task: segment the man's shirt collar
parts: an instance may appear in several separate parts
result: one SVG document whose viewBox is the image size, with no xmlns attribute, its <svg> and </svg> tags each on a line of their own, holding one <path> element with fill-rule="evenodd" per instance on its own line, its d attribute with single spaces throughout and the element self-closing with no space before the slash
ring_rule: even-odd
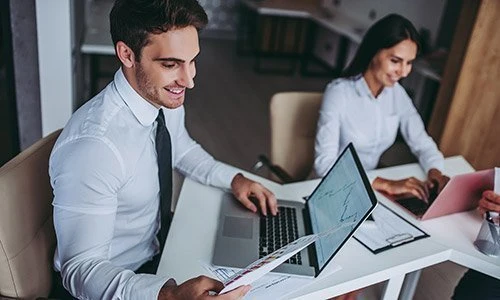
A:
<svg viewBox="0 0 500 300">
<path fill-rule="evenodd" d="M 145 99 L 136 92 L 127 80 L 121 68 L 115 73 L 114 82 L 117 90 L 122 99 L 130 109 L 138 121 L 144 126 L 150 126 L 155 120 L 158 114 L 158 109 Z"/>
</svg>

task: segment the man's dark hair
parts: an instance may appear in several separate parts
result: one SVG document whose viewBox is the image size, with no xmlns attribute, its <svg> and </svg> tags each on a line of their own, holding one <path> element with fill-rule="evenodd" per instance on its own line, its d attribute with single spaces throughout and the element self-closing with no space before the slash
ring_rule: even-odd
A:
<svg viewBox="0 0 500 300">
<path fill-rule="evenodd" d="M 349 65 L 343 72 L 341 77 L 348 78 L 352 78 L 366 71 L 372 59 L 380 50 L 390 48 L 402 41 L 408 39 L 412 40 L 417 46 L 417 54 L 420 49 L 420 38 L 418 32 L 409 20 L 400 15 L 394 14 L 390 14 L 379 20 L 369 28 L 362 41 L 352 61 Z"/>
<path fill-rule="evenodd" d="M 136 61 L 140 60 L 142 48 L 149 43 L 148 34 L 159 34 L 177 28 L 184 28 L 188 26 L 193 26 L 198 30 L 203 29 L 208 22 L 208 18 L 204 10 L 197 0 L 116 0 L 110 14 L 110 30 L 113 43 L 116 47 L 117 42 L 121 41 L 131 48 L 135 55 Z"/>
</svg>

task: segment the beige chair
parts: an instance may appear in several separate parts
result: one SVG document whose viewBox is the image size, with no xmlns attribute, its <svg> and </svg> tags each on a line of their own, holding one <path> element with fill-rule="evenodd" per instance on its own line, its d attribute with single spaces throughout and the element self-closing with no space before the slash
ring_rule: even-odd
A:
<svg viewBox="0 0 500 300">
<path fill-rule="evenodd" d="M 282 182 L 292 182 L 306 179 L 311 173 L 313 167 L 314 157 L 314 146 L 318 117 L 323 94 L 316 92 L 284 92 L 273 95 L 270 104 L 270 118 L 271 138 L 270 161 L 264 157 L 260 156 L 261 161 L 269 166 L 274 178 Z"/>
<path fill-rule="evenodd" d="M 52 262 L 56 242 L 52 217 L 52 201 L 53 195 L 48 174 L 48 159 L 53 146 L 60 132 L 60 130 L 42 139 L 24 151 L 0 168 L 0 298 L 16 298 L 31 299 L 48 296 L 52 282 Z"/>
</svg>

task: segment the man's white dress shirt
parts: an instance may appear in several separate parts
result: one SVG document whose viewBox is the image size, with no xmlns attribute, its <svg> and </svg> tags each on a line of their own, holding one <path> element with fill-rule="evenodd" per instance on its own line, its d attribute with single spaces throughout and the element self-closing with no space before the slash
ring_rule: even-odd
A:
<svg viewBox="0 0 500 300">
<path fill-rule="evenodd" d="M 363 76 L 358 76 L 354 80 L 342 78 L 334 80 L 326 87 L 319 115 L 315 145 L 315 160 L 314 165 L 316 173 L 321 176 L 325 175 L 343 149 L 352 141 L 364 167 L 367 171 L 377 167 L 381 154 L 394 143 L 399 129 L 404 139 L 426 173 L 433 167 L 443 172 L 444 160 L 443 156 L 432 139 L 427 133 L 421 118 L 403 87 L 398 82 L 392 87 L 385 87 L 378 97 L 373 96 Z"/>
<path fill-rule="evenodd" d="M 155 143 L 158 109 L 137 94 L 127 81 L 121 69 L 115 73 L 114 80 L 100 93 L 75 112 L 57 140 L 51 155 L 49 171 L 54 192 L 54 222 L 57 235 L 57 247 L 54 260 L 55 268 L 61 272 L 64 285 L 75 296 L 81 299 L 156 299 L 159 291 L 168 278 L 150 274 L 136 274 L 132 272 L 152 258 L 160 250 L 156 235 L 160 224 L 158 170 Z M 228 188 L 238 170 L 216 161 L 194 141 L 190 137 L 184 125 L 185 114 L 183 106 L 176 109 L 163 109 L 167 126 L 172 140 L 172 166 L 185 175 L 205 184 Z"/>
</svg>

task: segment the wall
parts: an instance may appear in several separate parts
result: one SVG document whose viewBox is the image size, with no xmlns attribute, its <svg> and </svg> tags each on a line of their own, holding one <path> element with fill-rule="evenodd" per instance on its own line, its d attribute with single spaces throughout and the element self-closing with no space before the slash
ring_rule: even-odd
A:
<svg viewBox="0 0 500 300">
<path fill-rule="evenodd" d="M 498 82 L 500 75 L 500 24 L 500 1 L 494 0 L 485 0 L 478 2 L 474 0 L 466 0 L 464 12 L 474 11 L 467 6 L 473 7 L 479 3 L 479 9 L 475 17 L 470 38 L 465 46 L 463 61 L 458 60 L 454 63 L 449 61 L 445 70 L 445 74 L 451 71 L 458 74 L 456 85 L 445 85 L 442 95 L 438 100 L 439 107 L 448 106 L 449 111 L 435 111 L 433 118 L 434 124 L 439 124 L 439 118 L 445 120 L 444 127 L 440 143 L 440 148 L 446 156 L 461 154 L 477 169 L 482 169 L 500 166 L 500 108 L 500 86 Z M 453 47 L 461 49 L 461 42 L 467 38 L 455 39 Z M 459 68 L 455 69 L 458 61 Z"/>
<path fill-rule="evenodd" d="M 74 80 L 73 50 L 72 15 L 71 10 L 73 1 L 63 0 L 53 0 L 49 1 L 41 0 L 36 0 L 36 10 L 38 45 L 38 53 L 40 80 L 40 91 L 42 123 L 42 133 L 44 136 L 64 126 L 73 112 L 73 106 L 75 93 Z"/>
<path fill-rule="evenodd" d="M 437 38 L 441 19 L 446 2 L 446 0 L 376 0 L 321 0 L 322 6 L 331 11 L 336 10 L 353 18 L 369 26 L 377 20 L 390 13 L 397 13 L 406 17 L 411 20 L 417 29 L 425 28 L 429 30 L 431 46 L 433 46 Z"/>
<path fill-rule="evenodd" d="M 85 31 L 85 13 L 81 13 L 86 11 L 86 2 L 79 0 L 75 1 L 71 1 L 70 12 L 71 10 L 71 22 L 73 37 L 71 41 L 72 53 L 73 78 L 74 92 L 74 96 L 72 106 L 73 110 L 75 110 L 83 103 L 88 100 L 88 92 L 86 89 L 88 85 L 87 79 L 85 77 L 85 64 L 84 57 L 81 52 L 80 47 Z"/>
<path fill-rule="evenodd" d="M 10 19 L 10 10 L 8 1 L 0 1 L 0 139 L 1 143 L 0 152 L 0 166 L 16 155 L 19 151 L 18 130 L 15 98 L 14 81 L 14 75 L 12 57 L 13 58 Z"/>
<path fill-rule="evenodd" d="M 208 25 L 202 33 L 205 36 L 235 38 L 238 22 L 238 12 L 239 0 L 199 0 L 200 3 L 206 11 L 209 21 Z"/>
<path fill-rule="evenodd" d="M 391 12 L 402 14 L 412 21 L 418 29 L 424 27 L 430 31 L 430 41 L 432 46 L 435 45 L 439 30 L 441 17 L 447 0 L 420 0 L 416 1 L 410 0 L 306 0 L 303 1 L 316 1 L 321 2 L 322 6 L 329 10 L 335 9 L 352 17 L 360 21 L 368 26 L 380 18 Z M 223 36 L 235 37 L 238 21 L 238 7 L 241 0 L 199 0 L 199 2 L 205 9 L 209 18 L 209 23 L 205 31 L 211 31 L 210 35 L 219 33 Z M 374 20 L 369 17 L 372 10 L 376 12 Z"/>
<path fill-rule="evenodd" d="M 20 150 L 23 150 L 42 137 L 41 125 L 38 57 L 36 24 L 35 11 L 35 0 L 23 1 L 18 1 L 10 0 L 10 22 L 12 34 L 12 43 L 13 53 L 12 53 L 14 72 L 14 83 L 17 113 L 17 118 Z"/>
</svg>

